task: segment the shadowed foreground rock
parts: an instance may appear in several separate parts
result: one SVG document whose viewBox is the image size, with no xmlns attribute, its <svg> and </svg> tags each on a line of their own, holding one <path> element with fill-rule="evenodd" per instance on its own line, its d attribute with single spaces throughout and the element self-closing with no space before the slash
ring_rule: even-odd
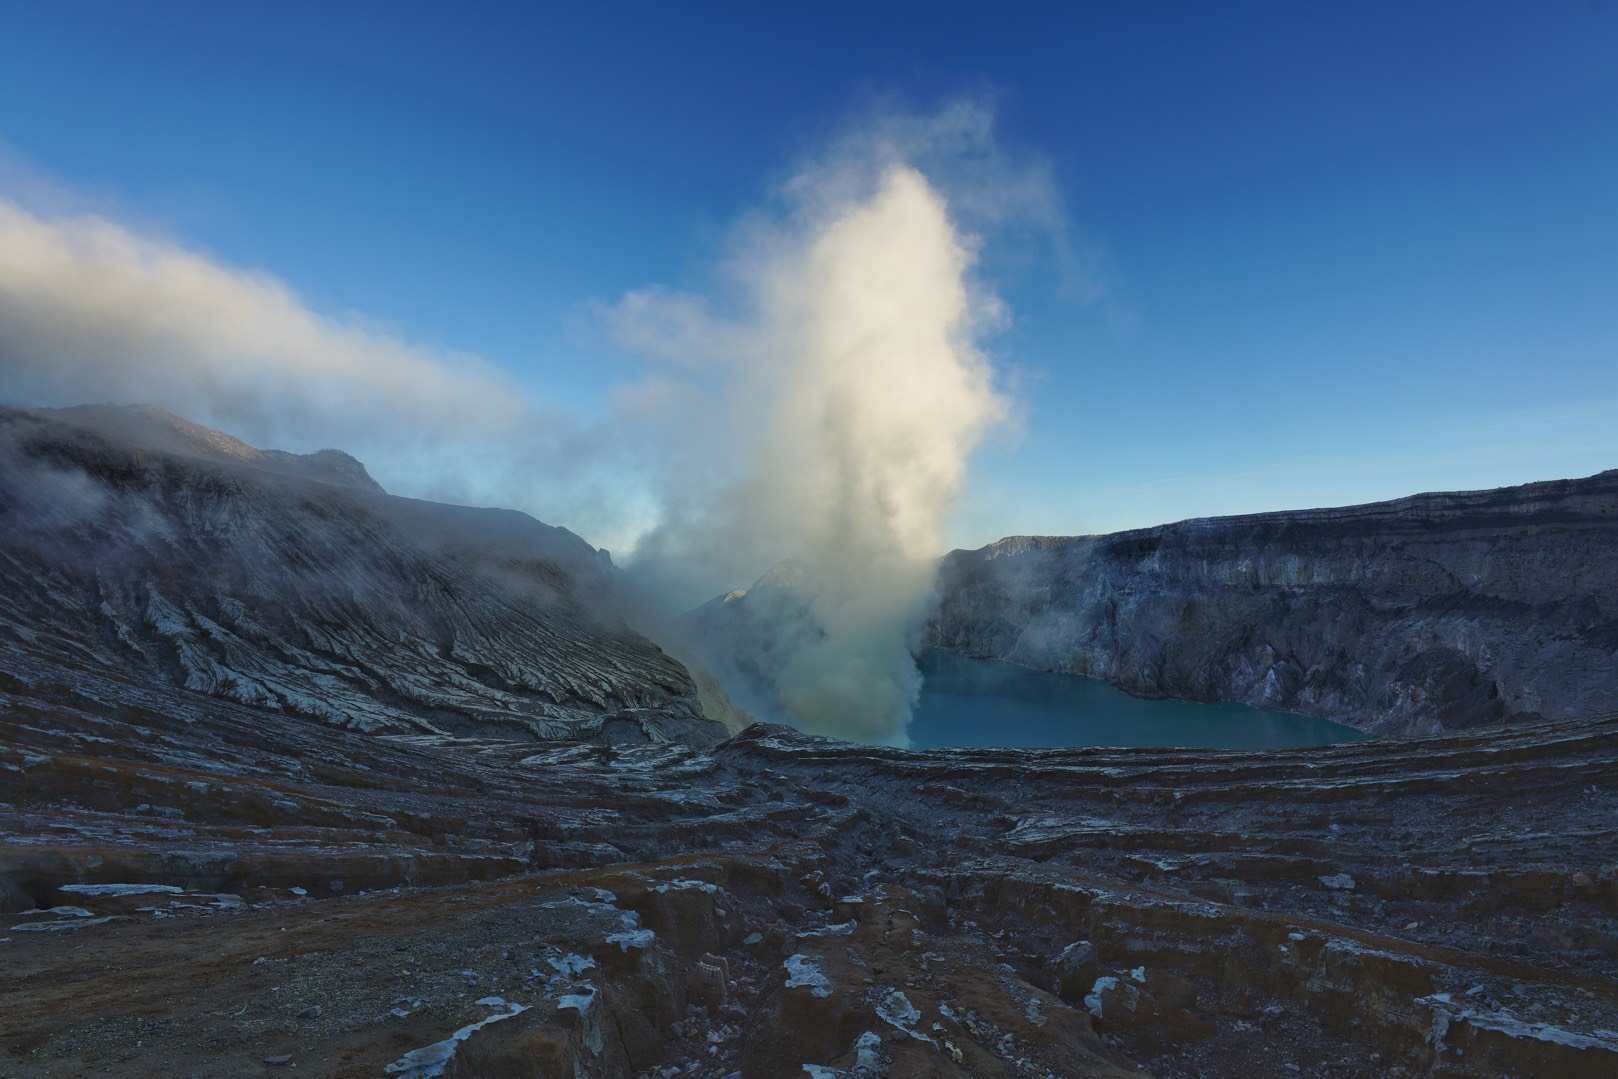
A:
<svg viewBox="0 0 1618 1079">
<path fill-rule="evenodd" d="M 1618 1063 L 1618 718 L 1459 737 L 1260 754 L 1180 751 L 892 751 L 830 742 L 759 726 L 715 747 L 572 745 L 426 735 L 367 736 L 184 691 L 162 693 L 88 673 L 69 689 L 14 662 L 0 692 L 0 1067 L 5 1076 L 297 1074 L 347 1076 L 742 1076 L 1498 1075 L 1611 1076 Z"/>
</svg>

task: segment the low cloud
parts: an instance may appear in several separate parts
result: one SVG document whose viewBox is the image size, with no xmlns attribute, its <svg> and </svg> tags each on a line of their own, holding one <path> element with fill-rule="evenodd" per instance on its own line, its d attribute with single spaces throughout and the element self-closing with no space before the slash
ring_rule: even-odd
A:
<svg viewBox="0 0 1618 1079">
<path fill-rule="evenodd" d="M 614 472 L 612 444 L 592 423 L 542 408 L 506 374 L 476 356 L 436 352 L 354 321 L 320 314 L 274 276 L 232 266 L 164 238 L 82 211 L 46 215 L 0 196 L 0 396 L 6 404 L 33 406 L 152 403 L 268 448 L 342 448 L 362 457 L 386 486 L 399 493 L 456 501 L 517 506 L 616 542 L 628 542 L 639 526 Z"/>
<path fill-rule="evenodd" d="M 168 241 L 155 239 L 93 215 L 49 219 L 0 199 L 0 360 L 11 396 L 43 403 L 78 403 L 88 391 L 109 402 L 158 399 L 178 411 L 191 411 L 259 438 L 324 428 L 336 414 L 358 429 L 383 420 L 393 427 L 415 424 L 438 435 L 474 421 L 510 425 L 525 409 L 505 377 L 476 358 L 435 354 L 388 336 L 315 313 L 282 283 L 266 275 L 227 266 Z"/>
</svg>

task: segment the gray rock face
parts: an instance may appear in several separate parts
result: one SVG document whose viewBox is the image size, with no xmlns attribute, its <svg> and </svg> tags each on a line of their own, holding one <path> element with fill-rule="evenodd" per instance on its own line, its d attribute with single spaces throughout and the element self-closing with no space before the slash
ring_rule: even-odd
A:
<svg viewBox="0 0 1618 1079">
<path fill-rule="evenodd" d="M 388 496 L 354 460 L 330 450 L 302 457 L 258 451 L 226 436 L 150 410 L 65 410 L 71 414 L 4 410 L 0 412 L 0 671 L 73 685 L 86 671 L 213 697 L 369 733 L 504 737 L 514 739 L 591 738 L 619 743 L 680 739 L 708 745 L 725 732 L 703 717 L 685 668 L 623 624 L 611 562 L 575 535 L 517 512 L 457 507 Z"/>
<path fill-rule="evenodd" d="M 1364 506 L 1197 520 L 1104 536 L 1007 538 L 980 550 L 952 552 L 941 564 L 938 606 L 928 628 L 928 643 L 971 655 L 1101 678 L 1136 694 L 1242 702 L 1324 716 L 1382 734 L 1435 733 L 1532 717 L 1573 718 L 1599 714 L 1618 698 L 1618 470 L 1587 477 L 1490 491 L 1429 494 Z"/>
</svg>

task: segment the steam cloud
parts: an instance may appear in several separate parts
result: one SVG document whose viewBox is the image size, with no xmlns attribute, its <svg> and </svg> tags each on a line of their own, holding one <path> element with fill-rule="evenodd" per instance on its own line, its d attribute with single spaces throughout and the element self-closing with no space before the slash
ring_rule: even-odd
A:
<svg viewBox="0 0 1618 1079">
<path fill-rule="evenodd" d="M 901 742 L 920 683 L 911 653 L 931 589 L 933 567 L 971 450 L 1007 409 L 975 340 L 1000 317 L 997 304 L 970 286 L 971 251 L 938 190 L 909 162 L 887 156 L 837 164 L 829 173 L 800 175 L 790 186 L 793 208 L 785 224 L 751 229 L 733 268 L 742 284 L 741 315 L 720 319 L 693 297 L 655 293 L 631 294 L 614 311 L 621 335 L 691 369 L 718 363 L 719 389 L 693 392 L 679 413 L 694 425 L 676 444 L 702 447 L 685 473 L 665 476 L 664 520 L 640 544 L 631 568 L 653 587 L 683 588 L 693 581 L 744 583 L 779 559 L 789 560 L 791 589 L 819 631 L 806 633 L 754 608 L 746 628 L 693 643 L 707 664 L 724 673 L 726 653 L 758 644 L 791 642 L 770 670 L 774 699 L 740 686 L 743 703 L 768 709 L 775 702 L 801 727 L 865 740 Z"/>
<path fill-rule="evenodd" d="M 540 413 L 499 371 L 470 356 L 445 355 L 311 310 L 282 284 L 97 217 L 44 217 L 0 199 L 0 394 L 8 403 L 155 402 L 265 444 L 333 445 L 358 451 L 391 490 L 509 505 L 632 547 L 627 567 L 650 605 L 649 628 L 678 651 L 706 662 L 743 703 L 816 732 L 901 744 L 920 682 L 911 654 L 931 593 L 934 564 L 974 446 L 1009 413 L 981 343 L 1006 318 L 1002 304 L 973 277 L 986 237 L 1019 226 L 1049 237 L 1060 276 L 1092 292 L 1063 238 L 1059 203 L 1041 165 L 1008 157 L 996 147 L 990 110 L 968 100 L 923 117 L 890 111 L 861 125 L 792 174 L 771 207 L 740 224 L 716 285 L 706 297 L 649 287 L 599 311 L 614 340 L 648 367 L 617 393 L 609 420 L 598 425 Z M 718 638 L 678 611 L 781 565 L 751 607 L 749 641 Z M 736 679 L 735 648 L 771 646 L 768 664 L 741 664 L 770 682 L 762 695 Z M 475 478 L 470 487 L 452 484 L 449 472 Z"/>
</svg>

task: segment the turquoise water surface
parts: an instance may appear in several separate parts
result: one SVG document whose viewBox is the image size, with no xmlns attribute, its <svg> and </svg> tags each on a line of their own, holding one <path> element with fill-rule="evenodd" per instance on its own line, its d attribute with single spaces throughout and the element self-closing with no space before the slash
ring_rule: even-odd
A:
<svg viewBox="0 0 1618 1079">
<path fill-rule="evenodd" d="M 1036 671 L 1002 663 L 972 659 L 932 650 L 919 659 L 925 682 L 910 728 L 912 748 L 1113 746 L 1117 747 L 1195 747 L 1237 749 L 1277 749 L 1320 745 L 1364 739 L 1364 734 L 1327 720 L 1239 705 L 1136 698 L 1095 679 Z"/>
</svg>

